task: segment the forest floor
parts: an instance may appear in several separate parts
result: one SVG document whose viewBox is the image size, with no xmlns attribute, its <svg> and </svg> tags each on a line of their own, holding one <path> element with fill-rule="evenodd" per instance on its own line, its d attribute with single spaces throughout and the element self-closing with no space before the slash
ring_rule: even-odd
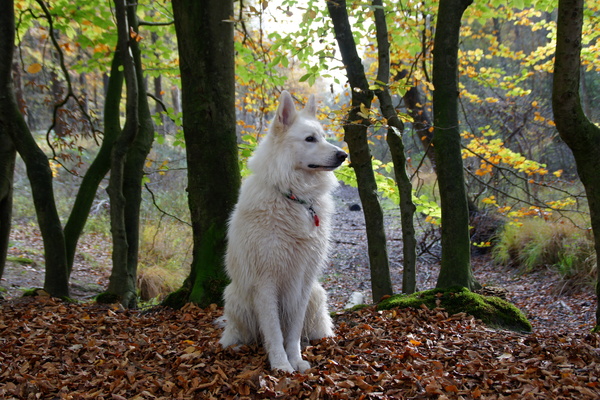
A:
<svg viewBox="0 0 600 400">
<path fill-rule="evenodd" d="M 589 333 L 594 324 L 596 299 L 591 286 L 567 291 L 561 277 L 550 268 L 525 274 L 513 268 L 495 265 L 487 255 L 473 256 L 474 275 L 483 285 L 503 288 L 507 299 L 523 310 L 533 325 L 533 333 L 526 334 L 490 329 L 467 315 L 448 316 L 443 310 L 410 310 L 378 312 L 373 307 L 354 313 L 341 311 L 353 292 L 360 292 L 371 302 L 367 249 L 362 212 L 349 211 L 349 206 L 358 202 L 355 190 L 344 186 L 336 192 L 337 210 L 334 226 L 331 262 L 324 272 L 323 283 L 329 293 L 331 309 L 335 311 L 336 337 L 307 346 L 304 354 L 314 367 L 305 374 L 287 374 L 270 371 L 263 350 L 258 346 L 245 347 L 236 353 L 218 348 L 219 329 L 212 323 L 222 312 L 217 306 L 202 310 L 190 305 L 182 310 L 125 311 L 84 302 L 107 286 L 110 246 L 106 239 L 85 234 L 72 278 L 72 296 L 83 303 L 68 304 L 44 297 L 20 298 L 23 289 L 43 286 L 41 239 L 33 227 L 20 228 L 13 234 L 10 256 L 32 258 L 29 264 L 9 263 L 0 285 L 6 289 L 0 302 L 0 398 L 130 399 L 175 398 L 356 398 L 375 399 L 402 398 L 511 399 L 600 399 L 600 335 Z M 395 292 L 400 292 L 402 258 L 398 211 L 387 210 L 388 249 Z M 418 290 L 434 288 L 439 268 L 439 249 L 435 245 L 418 257 Z"/>
</svg>

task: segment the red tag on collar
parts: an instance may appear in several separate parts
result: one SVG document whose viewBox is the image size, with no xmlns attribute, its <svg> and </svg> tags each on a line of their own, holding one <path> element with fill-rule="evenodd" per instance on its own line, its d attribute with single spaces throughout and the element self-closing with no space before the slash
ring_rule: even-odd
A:
<svg viewBox="0 0 600 400">
<path fill-rule="evenodd" d="M 314 214 L 314 221 L 316 227 L 317 225 L 317 228 L 320 224 L 320 220 L 317 214 Z"/>
</svg>

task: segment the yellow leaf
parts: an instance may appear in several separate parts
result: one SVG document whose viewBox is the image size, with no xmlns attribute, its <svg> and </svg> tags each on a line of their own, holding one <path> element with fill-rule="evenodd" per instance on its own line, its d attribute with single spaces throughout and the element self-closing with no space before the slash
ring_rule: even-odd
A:
<svg viewBox="0 0 600 400">
<path fill-rule="evenodd" d="M 362 103 L 361 102 L 360 108 L 360 112 L 356 113 L 361 117 L 366 118 L 369 118 L 369 108 L 368 108 Z"/>
<path fill-rule="evenodd" d="M 42 65 L 38 63 L 33 63 L 35 64 L 31 64 L 27 69 L 27 72 L 33 74 L 35 74 L 41 71 L 42 69 Z"/>
</svg>

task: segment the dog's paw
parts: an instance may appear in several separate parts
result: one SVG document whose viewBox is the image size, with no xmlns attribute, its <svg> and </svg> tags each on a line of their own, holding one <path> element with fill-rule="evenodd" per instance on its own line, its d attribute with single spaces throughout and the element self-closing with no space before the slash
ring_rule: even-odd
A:
<svg viewBox="0 0 600 400">
<path fill-rule="evenodd" d="M 225 316 L 221 316 L 213 321 L 213 324 L 219 328 L 223 329 L 226 328 L 227 324 L 227 320 Z"/>
<path fill-rule="evenodd" d="M 220 340 L 219 339 L 219 344 L 224 348 L 232 347 L 237 348 L 239 348 L 242 343 L 238 336 L 234 334 L 231 330 L 226 328 Z"/>
<path fill-rule="evenodd" d="M 276 370 L 285 371 L 283 372 L 291 373 L 295 372 L 295 370 L 290 363 L 286 361 L 286 362 L 275 363 L 271 363 L 271 369 Z"/>
<path fill-rule="evenodd" d="M 300 372 L 304 372 L 309 369 L 311 368 L 311 367 L 310 363 L 302 359 L 299 360 L 295 362 L 292 362 L 292 365 L 296 371 Z"/>
</svg>

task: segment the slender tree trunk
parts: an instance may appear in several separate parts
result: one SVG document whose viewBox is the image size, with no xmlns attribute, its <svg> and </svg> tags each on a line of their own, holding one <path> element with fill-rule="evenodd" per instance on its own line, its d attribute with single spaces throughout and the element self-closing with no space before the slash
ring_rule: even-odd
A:
<svg viewBox="0 0 600 400">
<path fill-rule="evenodd" d="M 130 49 L 130 34 L 127 21 L 127 8 L 124 0 L 114 0 L 118 32 L 118 51 L 121 56 L 127 90 L 126 101 L 126 121 L 123 129 L 112 150 L 111 174 L 108 189 L 111 205 L 111 229 L 113 240 L 113 269 L 109 280 L 108 293 L 116 295 L 116 299 L 109 299 L 113 301 L 117 300 L 126 307 L 134 306 L 136 301 L 136 294 L 135 287 L 136 276 L 131 274 L 131 270 L 128 266 L 129 256 L 129 246 L 127 234 L 126 213 L 126 198 L 123 191 L 125 180 L 125 168 L 127 153 L 136 137 L 139 129 L 138 110 L 138 84 L 134 62 Z"/>
<path fill-rule="evenodd" d="M 34 204 L 44 244 L 44 252 L 46 265 L 45 274 L 44 289 L 53 296 L 60 297 L 65 297 L 69 295 L 68 280 L 68 270 L 64 237 L 60 220 L 56 208 L 54 196 L 51 171 L 47 157 L 37 144 L 20 111 L 16 99 L 11 74 L 11 69 L 14 46 L 15 31 L 14 18 L 14 4 L 12 0 L 0 1 L 0 69 L 0 131 L 8 133 L 11 137 L 12 141 L 25 163 L 32 190 Z"/>
<path fill-rule="evenodd" d="M 600 173 L 600 129 L 585 117 L 580 98 L 580 59 L 584 3 L 583 0 L 559 0 L 557 23 L 557 38 L 553 82 L 553 93 L 552 100 L 554 115 L 554 120 L 561 137 L 572 151 L 576 162 L 578 174 L 585 188 L 589 206 L 596 253 L 600 255 Z M 596 287 L 597 300 L 596 323 L 596 330 L 600 330 L 600 285 L 600 273 Z"/>
<path fill-rule="evenodd" d="M 345 139 L 349 148 L 351 163 L 357 178 L 359 194 L 365 217 L 370 265 L 373 301 L 378 302 L 383 296 L 394 294 L 391 282 L 385 232 L 383 220 L 383 213 L 377 194 L 377 186 L 373 173 L 370 150 L 368 146 L 367 133 L 369 122 L 368 116 L 364 115 L 365 111 L 370 109 L 373 96 L 366 78 L 361 60 L 357 52 L 348 17 L 345 0 L 334 0 L 326 2 L 334 27 L 335 34 L 352 90 L 351 110 L 344 125 Z"/>
<path fill-rule="evenodd" d="M 6 130 L 7 126 L 4 121 L 0 119 L 0 278 L 2 278 L 5 267 L 7 257 L 10 234 L 11 230 L 14 174 L 16 155 L 16 150 L 8 131 Z M 9 68 L 11 58 L 7 57 L 0 57 L 8 65 L 0 65 L 0 74 L 5 77 L 6 72 L 5 68 Z M 7 49 L 3 47 L 9 43 L 3 44 L 0 39 L 0 54 L 3 55 Z M 3 88 L 5 83 L 2 77 L 0 79 L 1 84 L 0 88 Z M 2 32 L 0 27 L 0 34 L 5 34 Z M 18 92 L 14 91 L 17 97 Z M 3 23 L 1 19 L 0 17 L 0 23 Z M 16 82 L 12 83 L 17 86 Z"/>
<path fill-rule="evenodd" d="M 406 171 L 406 159 L 401 134 L 404 130 L 404 126 L 393 106 L 392 99 L 387 86 L 390 76 L 390 61 L 388 33 L 382 0 L 373 0 L 378 50 L 378 68 L 377 81 L 380 87 L 375 92 L 379 100 L 383 115 L 389 126 L 386 138 L 391 153 L 394 166 L 395 178 L 400 194 L 400 203 L 403 244 L 403 254 L 404 258 L 402 291 L 409 294 L 416 292 L 416 239 L 414 225 L 414 215 L 416 208 L 412 200 L 413 192 L 411 183 Z"/>
<path fill-rule="evenodd" d="M 473 0 L 440 0 L 434 43 L 433 60 L 433 81 L 434 89 L 433 98 L 434 120 L 434 147 L 440 192 L 442 217 L 442 256 L 440 273 L 436 287 L 444 288 L 455 286 L 461 286 L 471 289 L 479 287 L 473 276 L 470 261 L 469 213 L 464 179 L 458 117 L 458 51 L 459 35 L 462 14 Z"/>
<path fill-rule="evenodd" d="M 166 128 L 165 126 L 167 119 L 164 113 L 162 113 L 162 105 L 157 102 L 155 108 L 154 113 L 160 115 L 160 124 L 157 129 L 159 135 L 166 135 Z M 162 102 L 163 100 L 162 75 L 158 75 L 153 78 L 154 88 L 154 96 Z M 158 41 L 158 35 L 156 32 L 152 32 L 151 37 L 153 45 Z M 159 57 L 159 54 L 154 54 L 158 57 Z"/>
<path fill-rule="evenodd" d="M 99 185 L 110 169 L 112 151 L 114 143 L 120 132 L 120 104 L 123 81 L 123 72 L 119 70 L 121 64 L 119 52 L 115 51 L 108 82 L 104 112 L 104 132 L 102 144 L 96 157 L 88 169 L 82 181 L 70 214 L 64 229 L 69 273 L 72 271 L 75 252 L 79 238 L 86 222 Z"/>
<path fill-rule="evenodd" d="M 128 246 L 128 276 L 133 276 L 134 290 L 136 286 L 140 236 L 140 213 L 145 162 L 154 140 L 154 126 L 148 101 L 146 81 L 144 77 L 139 43 L 135 40 L 130 43 L 133 56 L 138 90 L 138 132 L 127 154 L 125 168 L 123 192 L 126 200 L 125 218 Z M 133 32 L 139 32 L 139 23 L 134 0 L 128 0 L 128 23 Z"/>
<path fill-rule="evenodd" d="M 14 174 L 16 154 L 16 150 L 9 135 L 5 130 L 5 126 L 0 120 L 0 278 L 2 278 L 7 257 L 9 240 L 11 228 L 13 191 Z"/>
<path fill-rule="evenodd" d="M 432 124 L 429 114 L 423 105 L 425 103 L 417 86 L 412 86 L 405 94 L 403 97 L 404 103 L 410 115 L 413 119 L 413 128 L 421 143 L 425 152 L 425 156 L 429 159 L 433 169 L 437 171 L 434 152 L 431 143 L 433 139 L 433 130 L 430 131 Z M 406 74 L 408 71 L 402 71 Z M 402 79 L 400 76 L 397 80 Z"/>
<path fill-rule="evenodd" d="M 228 282 L 224 267 L 224 257 L 226 246 L 227 221 L 237 199 L 240 182 L 236 129 L 235 104 L 235 81 L 233 24 L 228 21 L 233 14 L 233 0 L 208 0 L 201 2 L 194 0 L 174 0 L 172 4 L 179 50 L 182 91 L 183 124 L 188 164 L 188 198 L 192 222 L 194 246 L 191 271 L 181 290 L 166 299 L 165 304 L 179 306 L 187 300 L 204 306 L 213 303 L 222 303 L 222 293 Z"/>
</svg>

